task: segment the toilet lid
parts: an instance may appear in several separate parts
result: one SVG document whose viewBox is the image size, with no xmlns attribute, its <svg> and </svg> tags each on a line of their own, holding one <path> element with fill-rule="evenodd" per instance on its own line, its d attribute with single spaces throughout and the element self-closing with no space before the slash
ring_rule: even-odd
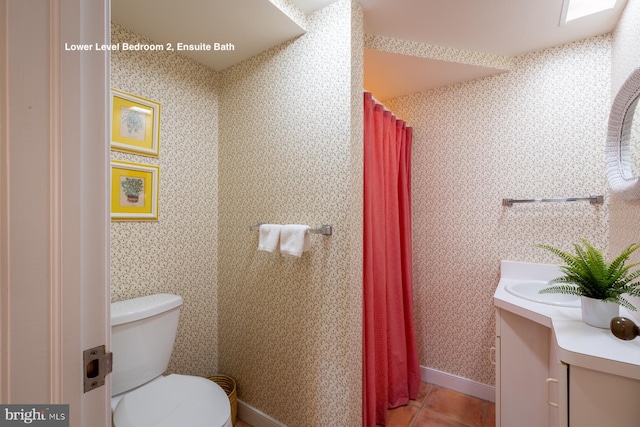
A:
<svg viewBox="0 0 640 427">
<path fill-rule="evenodd" d="M 226 394 L 222 388 L 210 380 L 200 377 L 172 374 L 154 381 L 128 393 L 121 399 L 113 413 L 114 425 L 118 427 L 175 427 L 179 426 L 202 427 L 222 427 L 230 418 L 230 404 Z"/>
</svg>

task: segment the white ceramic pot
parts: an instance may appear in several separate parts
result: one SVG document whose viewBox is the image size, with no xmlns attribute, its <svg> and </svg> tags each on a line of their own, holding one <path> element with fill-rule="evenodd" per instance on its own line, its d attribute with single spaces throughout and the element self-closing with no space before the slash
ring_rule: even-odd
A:
<svg viewBox="0 0 640 427">
<path fill-rule="evenodd" d="M 582 296 L 581 298 L 582 316 L 582 320 L 587 324 L 596 327 L 609 329 L 611 319 L 619 315 L 619 305 L 612 302 L 605 302 L 601 300 Z"/>
</svg>

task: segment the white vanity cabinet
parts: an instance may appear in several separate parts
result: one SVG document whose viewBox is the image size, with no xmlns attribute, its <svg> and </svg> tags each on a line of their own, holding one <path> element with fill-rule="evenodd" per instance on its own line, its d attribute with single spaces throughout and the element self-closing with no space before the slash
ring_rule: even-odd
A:
<svg viewBox="0 0 640 427">
<path fill-rule="evenodd" d="M 498 308 L 496 320 L 496 427 L 640 427 L 640 381 L 638 380 L 565 363 L 557 355 L 557 347 L 552 329 L 506 310 Z"/>
<path fill-rule="evenodd" d="M 503 309 L 497 308 L 496 315 L 496 427 L 565 427 L 560 422 L 560 408 L 549 404 L 547 400 L 556 405 L 560 402 L 559 387 L 566 384 L 562 379 L 558 380 L 560 367 L 556 359 L 552 334 L 550 328 Z"/>
<path fill-rule="evenodd" d="M 569 426 L 574 427 L 600 427 L 604 426 L 619 427 L 640 427 L 640 381 L 620 376 L 584 368 L 577 366 L 569 365 L 569 383 L 568 387 L 569 403 Z"/>
<path fill-rule="evenodd" d="M 579 308 L 560 307 L 524 300 L 504 290 L 513 281 L 549 280 L 559 275 L 553 265 L 502 262 L 502 277 L 494 295 L 496 315 L 496 427 L 640 427 L 640 338 L 630 341 L 620 341 L 607 329 L 595 328 L 582 323 Z"/>
</svg>

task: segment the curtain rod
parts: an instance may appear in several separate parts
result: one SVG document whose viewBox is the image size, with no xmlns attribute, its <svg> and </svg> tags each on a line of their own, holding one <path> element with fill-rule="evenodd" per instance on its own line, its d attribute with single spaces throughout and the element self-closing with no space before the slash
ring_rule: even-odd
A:
<svg viewBox="0 0 640 427">
<path fill-rule="evenodd" d="M 372 99 L 377 103 L 381 105 L 386 109 L 390 111 L 391 111 L 384 103 L 379 100 L 372 94 L 370 95 L 372 95 Z"/>
<path fill-rule="evenodd" d="M 407 121 L 398 117 L 398 115 L 389 108 L 383 103 L 376 98 L 371 92 L 367 91 L 366 92 L 370 93 L 373 101 L 380 105 L 387 111 L 388 111 L 395 116 L 398 120 L 402 120 L 405 124 L 405 126 L 410 127 L 411 127 Z"/>
</svg>

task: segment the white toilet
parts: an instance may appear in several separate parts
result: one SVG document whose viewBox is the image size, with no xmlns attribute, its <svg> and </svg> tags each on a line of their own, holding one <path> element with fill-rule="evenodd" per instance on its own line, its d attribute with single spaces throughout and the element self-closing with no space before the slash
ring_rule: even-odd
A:
<svg viewBox="0 0 640 427">
<path fill-rule="evenodd" d="M 112 399 L 113 425 L 117 427 L 232 427 L 230 404 L 225 391 L 213 381 L 200 377 L 174 374 L 163 376 L 163 372 L 167 369 L 176 334 L 182 297 L 176 295 L 156 294 L 111 304 L 112 350 L 113 355 L 112 388 Z"/>
</svg>

